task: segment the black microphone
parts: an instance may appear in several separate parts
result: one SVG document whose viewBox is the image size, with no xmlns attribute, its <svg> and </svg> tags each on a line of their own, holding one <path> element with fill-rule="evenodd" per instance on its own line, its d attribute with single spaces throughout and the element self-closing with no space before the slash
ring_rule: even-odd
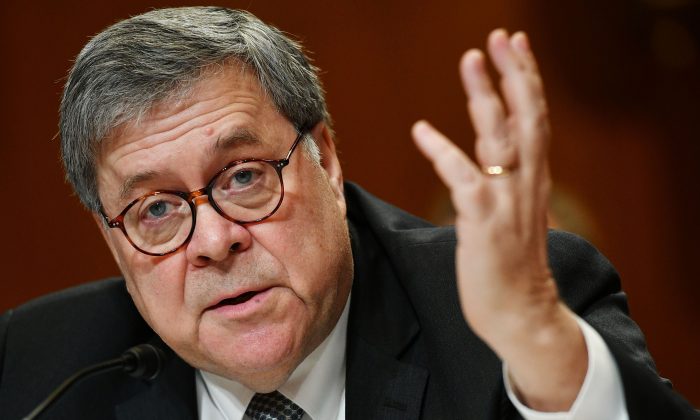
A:
<svg viewBox="0 0 700 420">
<path fill-rule="evenodd" d="M 58 387 L 42 402 L 29 414 L 21 420 L 33 420 L 43 412 L 61 396 L 65 393 L 67 389 L 80 380 L 84 378 L 92 375 L 120 369 L 127 373 L 134 378 L 141 379 L 152 380 L 156 378 L 160 372 L 165 360 L 165 354 L 162 349 L 151 344 L 140 344 L 129 349 L 123 353 L 120 357 L 89 366 L 80 370 L 67 379 Z"/>
</svg>

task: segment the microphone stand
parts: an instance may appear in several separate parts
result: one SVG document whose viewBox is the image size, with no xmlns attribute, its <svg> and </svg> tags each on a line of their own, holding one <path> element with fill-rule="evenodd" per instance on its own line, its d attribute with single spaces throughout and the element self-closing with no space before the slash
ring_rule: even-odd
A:
<svg viewBox="0 0 700 420">
<path fill-rule="evenodd" d="M 67 379 L 57 388 L 30 413 L 21 420 L 33 420 L 64 394 L 70 387 L 80 380 L 92 375 L 121 369 L 128 373 L 133 377 L 151 380 L 157 376 L 163 363 L 164 355 L 163 351 L 159 348 L 150 344 L 142 344 L 131 348 L 125 352 L 120 357 L 95 364 L 84 368 L 75 373 Z"/>
</svg>

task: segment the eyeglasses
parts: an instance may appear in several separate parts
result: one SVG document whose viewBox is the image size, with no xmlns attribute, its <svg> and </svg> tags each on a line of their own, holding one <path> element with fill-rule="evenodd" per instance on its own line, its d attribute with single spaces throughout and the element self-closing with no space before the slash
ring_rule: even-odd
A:
<svg viewBox="0 0 700 420">
<path fill-rule="evenodd" d="M 300 131 L 284 159 L 275 160 L 267 159 L 247 159 L 230 162 L 213 177 L 205 187 L 188 193 L 179 191 L 161 190 L 148 193 L 130 202 L 117 217 L 109 220 L 102 208 L 100 212 L 109 228 L 119 228 L 134 248 L 147 255 L 160 256 L 175 252 L 190 240 L 194 231 L 196 220 L 196 205 L 199 197 L 206 196 L 210 204 L 221 216 L 234 223 L 241 224 L 260 222 L 275 213 L 282 203 L 284 192 L 282 169 L 288 165 L 292 154 L 307 131 Z"/>
</svg>

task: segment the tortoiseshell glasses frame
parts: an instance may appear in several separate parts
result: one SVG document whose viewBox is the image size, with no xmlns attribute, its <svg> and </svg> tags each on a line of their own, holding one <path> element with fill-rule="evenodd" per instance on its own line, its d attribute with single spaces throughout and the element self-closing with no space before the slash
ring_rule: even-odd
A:
<svg viewBox="0 0 700 420">
<path fill-rule="evenodd" d="M 148 193 L 132 201 L 115 217 L 110 220 L 102 207 L 99 211 L 108 227 L 120 229 L 128 241 L 137 250 L 150 256 L 162 256 L 175 252 L 189 242 L 195 230 L 197 200 L 205 196 L 219 215 L 234 223 L 243 225 L 262 221 L 273 215 L 280 208 L 284 195 L 284 185 L 282 171 L 290 162 L 290 158 L 307 131 L 301 129 L 284 159 L 259 159 L 255 158 L 232 161 L 214 175 L 205 187 L 189 192 L 169 190 L 159 190 Z M 230 192 L 229 183 L 243 183 L 241 192 Z M 222 178 L 223 173 L 228 175 Z"/>
</svg>

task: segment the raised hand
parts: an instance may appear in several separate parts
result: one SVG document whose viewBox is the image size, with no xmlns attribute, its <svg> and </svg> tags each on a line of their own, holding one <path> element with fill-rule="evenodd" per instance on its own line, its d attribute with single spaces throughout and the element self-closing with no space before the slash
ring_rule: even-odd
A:
<svg viewBox="0 0 700 420">
<path fill-rule="evenodd" d="M 551 181 L 547 161 L 547 154 L 550 132 L 541 79 L 525 33 L 517 33 L 511 37 L 503 30 L 495 30 L 488 38 L 488 52 L 501 77 L 500 86 L 504 101 L 499 96 L 486 71 L 484 54 L 476 49 L 465 53 L 460 64 L 460 73 L 468 99 L 468 111 L 476 132 L 476 162 L 425 121 L 416 122 L 412 130 L 417 146 L 433 164 L 436 172 L 449 189 L 456 214 L 457 249 L 456 254 L 457 281 L 461 306 L 465 318 L 472 328 L 509 366 L 510 374 L 521 396 L 531 407 L 545 411 L 567 410 L 575 398 L 586 373 L 587 357 L 584 340 L 573 315 L 561 302 L 547 263 L 546 244 L 546 213 Z"/>
</svg>

